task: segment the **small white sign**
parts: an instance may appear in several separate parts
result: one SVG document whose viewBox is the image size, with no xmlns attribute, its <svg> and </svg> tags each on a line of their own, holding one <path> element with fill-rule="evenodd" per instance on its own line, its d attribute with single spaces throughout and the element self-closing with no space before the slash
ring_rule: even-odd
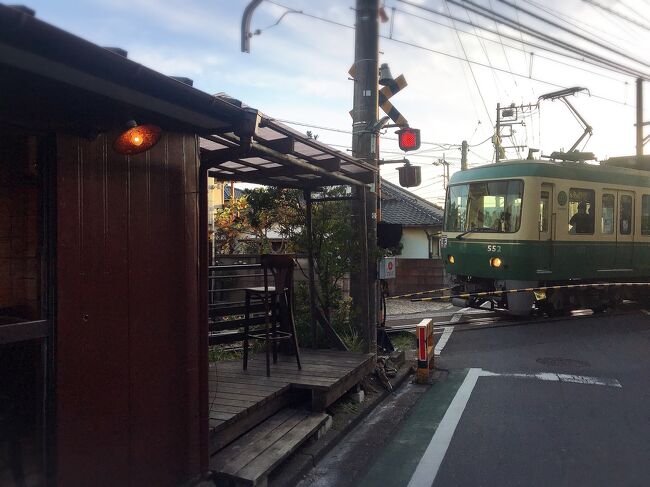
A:
<svg viewBox="0 0 650 487">
<path fill-rule="evenodd" d="M 396 276 L 396 257 L 384 257 L 379 262 L 379 279 L 394 279 Z"/>
</svg>

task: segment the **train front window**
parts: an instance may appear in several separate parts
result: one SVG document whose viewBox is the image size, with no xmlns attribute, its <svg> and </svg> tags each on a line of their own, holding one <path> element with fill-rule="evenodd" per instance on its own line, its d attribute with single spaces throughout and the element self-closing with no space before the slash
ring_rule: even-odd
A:
<svg viewBox="0 0 650 487">
<path fill-rule="evenodd" d="M 519 228 L 521 217 L 521 209 L 523 194 L 523 181 L 503 180 L 454 185 L 449 188 L 446 205 L 446 219 L 445 230 L 455 232 L 471 231 L 492 232 L 516 232 Z"/>
</svg>

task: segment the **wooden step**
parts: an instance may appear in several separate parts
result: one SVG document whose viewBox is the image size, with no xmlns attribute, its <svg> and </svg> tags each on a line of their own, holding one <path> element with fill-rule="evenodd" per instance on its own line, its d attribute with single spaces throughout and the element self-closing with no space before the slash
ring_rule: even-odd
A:
<svg viewBox="0 0 650 487">
<path fill-rule="evenodd" d="M 210 469 L 216 474 L 217 478 L 227 483 L 236 485 L 259 486 L 266 485 L 268 475 L 304 442 L 316 433 L 327 421 L 329 416 L 324 413 L 316 413 L 300 409 L 283 409 L 220 451 L 211 458 Z"/>
</svg>

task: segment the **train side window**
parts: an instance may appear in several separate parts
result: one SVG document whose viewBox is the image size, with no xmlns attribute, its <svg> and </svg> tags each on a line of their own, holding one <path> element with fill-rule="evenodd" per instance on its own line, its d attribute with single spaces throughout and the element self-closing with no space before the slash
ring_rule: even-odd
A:
<svg viewBox="0 0 650 487">
<path fill-rule="evenodd" d="M 612 194 L 603 194 L 602 199 L 602 209 L 601 230 L 603 234 L 614 234 L 614 226 L 615 196 Z"/>
<path fill-rule="evenodd" d="M 641 231 L 642 235 L 650 235 L 650 195 L 642 195 L 641 220 Z"/>
<path fill-rule="evenodd" d="M 594 230 L 595 210 L 595 193 L 593 190 L 577 188 L 570 188 L 568 209 L 569 215 L 569 234 L 593 234 Z"/>
<path fill-rule="evenodd" d="M 629 195 L 622 195 L 620 199 L 620 207 L 619 220 L 620 224 L 619 231 L 620 235 L 630 235 L 632 232 L 632 197 Z"/>
<path fill-rule="evenodd" d="M 548 232 L 548 224 L 549 202 L 549 191 L 541 191 L 540 202 L 539 225 L 539 232 Z"/>
</svg>

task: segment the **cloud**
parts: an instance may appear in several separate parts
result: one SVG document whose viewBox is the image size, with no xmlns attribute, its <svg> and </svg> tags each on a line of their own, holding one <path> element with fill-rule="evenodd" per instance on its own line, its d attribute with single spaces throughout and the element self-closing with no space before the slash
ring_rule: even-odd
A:
<svg viewBox="0 0 650 487">
<path fill-rule="evenodd" d="M 192 0 L 97 0 L 97 2 L 110 11 L 116 11 L 126 16 L 143 18 L 148 22 L 155 22 L 159 28 L 165 31 L 189 35 L 206 39 L 232 42 L 239 41 L 239 26 L 230 22 L 224 22 L 224 11 L 232 15 L 232 2 L 225 0 L 208 2 L 199 2 Z"/>
<path fill-rule="evenodd" d="M 162 48 L 150 45 L 145 46 L 139 45 L 131 46 L 129 57 L 135 61 L 146 66 L 169 76 L 198 76 L 205 75 L 218 68 L 224 65 L 224 60 L 210 51 L 194 51 L 190 54 L 182 50 L 171 48 Z"/>
</svg>

